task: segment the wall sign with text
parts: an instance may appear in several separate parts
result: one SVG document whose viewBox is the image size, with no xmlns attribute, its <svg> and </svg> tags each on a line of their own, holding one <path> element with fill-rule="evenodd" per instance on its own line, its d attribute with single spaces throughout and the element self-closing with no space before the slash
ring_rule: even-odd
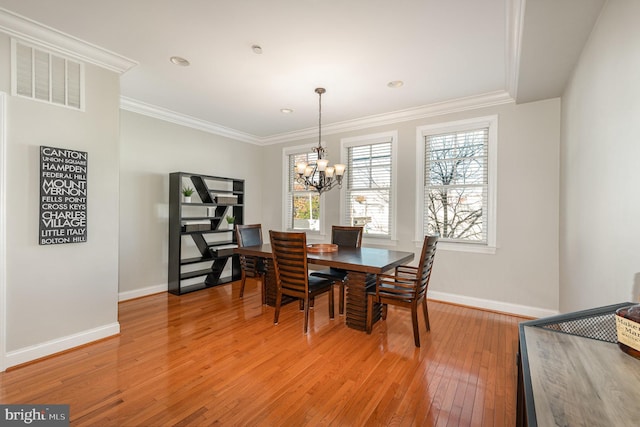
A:
<svg viewBox="0 0 640 427">
<path fill-rule="evenodd" d="M 41 245 L 87 242 L 87 166 L 88 158 L 86 152 L 50 147 L 40 146 L 40 214 L 39 241 Z"/>
</svg>

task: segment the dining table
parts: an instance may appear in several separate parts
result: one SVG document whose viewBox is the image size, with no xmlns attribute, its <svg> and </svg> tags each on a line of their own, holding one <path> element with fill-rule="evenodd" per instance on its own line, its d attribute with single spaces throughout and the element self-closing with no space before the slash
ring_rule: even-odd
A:
<svg viewBox="0 0 640 427">
<path fill-rule="evenodd" d="M 368 298 L 367 293 L 375 289 L 376 275 L 387 272 L 398 266 L 407 264 L 414 259 L 415 254 L 411 252 L 399 251 L 381 248 L 363 247 L 358 248 L 346 247 L 338 247 L 336 251 L 328 252 L 313 252 L 307 251 L 307 259 L 309 264 L 338 268 L 347 271 L 347 278 L 345 283 L 346 297 L 345 323 L 348 327 L 366 332 L 366 322 Z M 240 247 L 233 249 L 238 254 L 262 258 L 264 262 L 266 271 L 265 283 L 266 301 L 267 305 L 275 306 L 276 292 L 276 279 L 271 245 L 267 243 L 261 245 Z M 381 318 L 381 305 L 376 302 L 373 311 L 373 323 Z"/>
</svg>

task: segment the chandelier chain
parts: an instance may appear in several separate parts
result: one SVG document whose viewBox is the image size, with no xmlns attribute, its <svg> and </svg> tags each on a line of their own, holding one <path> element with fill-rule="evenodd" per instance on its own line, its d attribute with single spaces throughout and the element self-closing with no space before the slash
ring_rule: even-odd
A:
<svg viewBox="0 0 640 427">
<path fill-rule="evenodd" d="M 316 88 L 315 91 L 319 96 L 318 103 L 318 146 L 313 148 L 312 151 L 318 154 L 315 164 L 308 164 L 305 162 L 298 162 L 295 167 L 296 169 L 296 181 L 304 186 L 307 191 L 310 187 L 320 194 L 337 186 L 341 188 L 346 166 L 342 164 L 337 164 L 334 166 L 328 166 L 328 160 L 324 158 L 325 150 L 322 146 L 321 126 L 322 120 L 322 102 L 321 100 L 322 94 L 327 91 L 323 88 Z"/>
</svg>

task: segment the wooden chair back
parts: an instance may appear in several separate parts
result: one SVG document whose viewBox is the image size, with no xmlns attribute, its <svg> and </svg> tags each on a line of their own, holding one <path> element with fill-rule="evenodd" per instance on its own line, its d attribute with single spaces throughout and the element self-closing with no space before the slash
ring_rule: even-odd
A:
<svg viewBox="0 0 640 427">
<path fill-rule="evenodd" d="M 239 247 L 251 246 L 260 245 L 263 243 L 261 224 L 242 225 L 238 224 L 236 227 L 236 232 L 237 242 Z"/>
<path fill-rule="evenodd" d="M 362 238 L 363 232 L 363 227 L 355 226 L 340 226 L 332 225 L 332 243 L 339 246 L 350 247 L 355 247 L 357 248 L 361 247 Z"/>
<path fill-rule="evenodd" d="M 275 269 L 277 286 L 282 293 L 297 298 L 306 298 L 309 292 L 308 277 L 308 270 L 306 236 L 305 232 L 281 232 L 270 230 L 269 232 L 273 255 L 273 260 Z"/>
<path fill-rule="evenodd" d="M 419 279 L 415 291 L 415 297 L 413 298 L 419 299 L 423 297 L 426 298 L 427 289 L 429 284 L 431 273 L 436 251 L 436 247 L 438 239 L 438 236 L 425 236 L 418 268 L 417 277 Z"/>
<path fill-rule="evenodd" d="M 413 301 L 418 301 L 426 296 L 428 286 L 436 250 L 438 236 L 425 236 L 418 267 L 404 266 L 400 266 L 396 268 L 392 283 L 385 279 L 390 276 L 382 275 L 380 278 L 381 285 L 376 287 L 376 295 L 386 299 L 393 299 L 409 303 Z"/>
<path fill-rule="evenodd" d="M 240 297 L 243 297 L 247 277 L 257 278 L 260 279 L 262 287 L 262 303 L 266 305 L 266 296 L 264 276 L 265 271 L 265 267 L 262 259 L 254 256 L 240 255 L 239 258 L 242 275 L 240 290 Z M 261 245 L 263 242 L 262 235 L 261 224 L 242 225 L 238 224 L 236 227 L 236 239 L 239 247 Z"/>
<path fill-rule="evenodd" d="M 239 247 L 260 245 L 264 242 L 262 238 L 261 224 L 253 224 L 251 225 L 236 225 L 236 234 L 237 242 Z M 261 261 L 259 258 L 251 256 L 239 255 L 241 269 L 245 274 L 243 277 L 241 296 L 242 296 L 244 289 L 244 279 L 246 276 L 251 277 L 258 277 L 261 273 Z"/>
</svg>

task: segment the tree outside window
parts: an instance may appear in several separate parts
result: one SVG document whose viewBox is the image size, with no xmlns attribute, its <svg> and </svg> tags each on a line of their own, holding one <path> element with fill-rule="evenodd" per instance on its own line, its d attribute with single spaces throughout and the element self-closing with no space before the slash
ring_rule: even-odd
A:
<svg viewBox="0 0 640 427">
<path fill-rule="evenodd" d="M 287 159 L 288 169 L 287 173 L 288 177 L 287 206 L 287 221 L 286 228 L 291 230 L 306 231 L 320 231 L 320 195 L 315 191 L 310 191 L 296 180 L 295 167 L 296 163 L 303 161 L 307 163 L 314 163 L 317 159 L 317 154 L 306 150 L 302 153 L 288 154 Z"/>
<path fill-rule="evenodd" d="M 316 193 L 314 194 L 310 192 L 305 194 L 295 194 L 293 197 L 293 229 L 302 229 L 319 230 L 320 196 Z"/>
<path fill-rule="evenodd" d="M 487 200 L 488 182 L 487 178 L 488 140 L 489 128 L 425 136 L 425 229 L 427 234 L 439 234 L 443 240 L 487 243 Z"/>
</svg>

